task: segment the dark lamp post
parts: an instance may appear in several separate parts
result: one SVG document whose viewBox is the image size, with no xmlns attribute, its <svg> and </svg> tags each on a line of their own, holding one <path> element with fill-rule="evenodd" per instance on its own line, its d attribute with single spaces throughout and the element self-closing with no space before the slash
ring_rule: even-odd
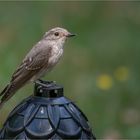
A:
<svg viewBox="0 0 140 140">
<path fill-rule="evenodd" d="M 15 108 L 10 114 L 7 119 L 1 131 L 0 132 L 0 139 L 22 139 L 26 140 L 30 139 L 59 139 L 57 140 L 64 139 L 95 139 L 95 137 L 92 132 L 87 119 L 86 117 L 76 105 L 70 100 L 63 96 L 63 87 L 58 85 L 53 82 L 40 81 L 35 84 L 35 87 L 34 96 L 31 96 L 24 100 L 17 106 Z"/>
</svg>

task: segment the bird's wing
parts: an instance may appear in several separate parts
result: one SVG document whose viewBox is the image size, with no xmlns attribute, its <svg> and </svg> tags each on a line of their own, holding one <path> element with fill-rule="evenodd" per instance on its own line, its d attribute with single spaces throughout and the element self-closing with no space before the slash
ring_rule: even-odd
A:
<svg viewBox="0 0 140 140">
<path fill-rule="evenodd" d="M 2 97 L 0 101 L 0 106 L 12 96 L 13 96 L 16 91 L 20 88 L 36 74 L 41 70 L 44 65 L 47 65 L 51 51 L 51 47 L 49 47 L 35 46 L 27 55 L 21 64 L 15 72 L 13 73 L 12 78 L 10 82 L 4 89 L 0 94 Z M 41 47 L 43 48 L 40 48 Z"/>
<path fill-rule="evenodd" d="M 39 71 L 41 70 L 44 65 L 47 65 L 49 59 L 49 55 L 51 50 L 51 47 L 48 47 L 44 48 L 44 50 L 40 47 L 42 46 L 37 46 L 39 47 L 34 47 L 27 55 L 21 64 L 18 68 L 14 73 L 12 77 L 11 82 L 15 81 L 16 80 L 20 80 L 18 79 L 22 80 L 24 78 L 29 80 L 32 77 Z"/>
</svg>

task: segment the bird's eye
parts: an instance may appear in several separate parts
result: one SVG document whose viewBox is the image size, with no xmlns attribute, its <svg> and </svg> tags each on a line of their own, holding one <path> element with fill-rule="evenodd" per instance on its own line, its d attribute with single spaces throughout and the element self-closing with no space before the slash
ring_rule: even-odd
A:
<svg viewBox="0 0 140 140">
<path fill-rule="evenodd" d="M 59 32 L 55 32 L 54 34 L 55 36 L 59 36 Z"/>
</svg>

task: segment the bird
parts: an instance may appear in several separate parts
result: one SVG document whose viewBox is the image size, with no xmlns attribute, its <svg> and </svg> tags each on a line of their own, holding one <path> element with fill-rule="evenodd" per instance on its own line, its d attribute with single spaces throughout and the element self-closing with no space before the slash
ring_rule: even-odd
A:
<svg viewBox="0 0 140 140">
<path fill-rule="evenodd" d="M 44 76 L 50 71 L 54 68 L 54 67 L 59 61 L 63 54 L 64 47 L 65 41 L 66 43 L 67 38 L 75 36 L 76 35 L 71 33 L 66 29 L 58 27 L 54 27 L 56 28 L 51 29 L 45 33 L 41 40 L 35 44 L 32 48 L 27 54 L 19 66 L 15 71 L 13 74 L 9 83 L 0 93 L 0 98 L 1 96 L 0 103 L 0 108 L 1 108 L 3 104 L 11 98 L 16 92 L 18 90 L 24 86 L 25 84 L 29 82 L 29 81 L 34 82 L 38 80 Z"/>
</svg>

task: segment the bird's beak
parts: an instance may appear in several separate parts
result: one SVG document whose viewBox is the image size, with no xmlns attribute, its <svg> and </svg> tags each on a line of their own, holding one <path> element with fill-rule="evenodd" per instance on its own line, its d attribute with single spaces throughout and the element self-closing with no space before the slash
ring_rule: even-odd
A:
<svg viewBox="0 0 140 140">
<path fill-rule="evenodd" d="M 68 37 L 72 37 L 77 35 L 75 34 L 69 33 L 65 36 Z"/>
</svg>

